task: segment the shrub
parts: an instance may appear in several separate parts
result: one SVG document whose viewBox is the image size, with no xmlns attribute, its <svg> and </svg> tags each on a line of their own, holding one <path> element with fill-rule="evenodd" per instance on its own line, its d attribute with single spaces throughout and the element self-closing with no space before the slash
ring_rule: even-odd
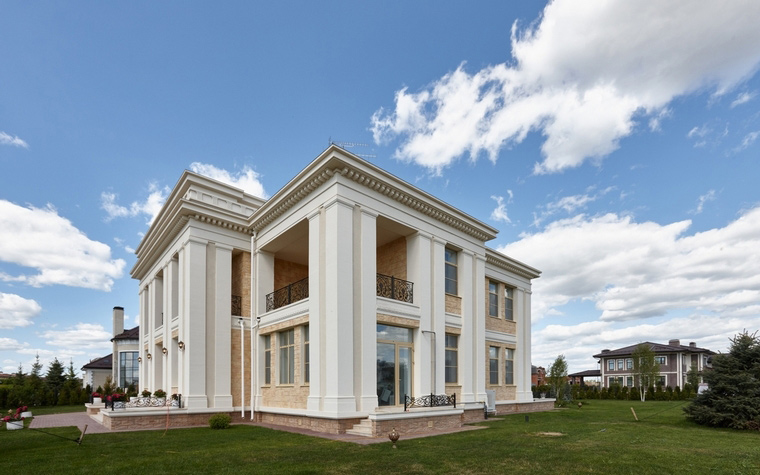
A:
<svg viewBox="0 0 760 475">
<path fill-rule="evenodd" d="M 231 417 L 227 414 L 223 413 L 219 413 L 214 415 L 210 417 L 209 422 L 210 428 L 216 430 L 229 428 L 231 421 Z"/>
<path fill-rule="evenodd" d="M 166 392 L 160 389 L 158 389 L 154 392 L 154 396 L 157 398 L 165 398 L 166 396 Z"/>
<path fill-rule="evenodd" d="M 145 398 L 150 397 L 152 393 L 149 390 L 145 389 L 141 391 L 141 396 Z"/>
</svg>

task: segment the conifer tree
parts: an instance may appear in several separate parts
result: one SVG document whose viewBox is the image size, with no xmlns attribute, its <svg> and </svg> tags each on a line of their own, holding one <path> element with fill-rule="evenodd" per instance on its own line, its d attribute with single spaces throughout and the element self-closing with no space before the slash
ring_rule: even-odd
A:
<svg viewBox="0 0 760 475">
<path fill-rule="evenodd" d="M 65 382 L 64 367 L 56 357 L 49 365 L 45 380 L 47 388 L 51 394 L 50 403 L 54 405 L 58 403 L 58 396 Z"/>
<path fill-rule="evenodd" d="M 687 415 L 700 424 L 718 427 L 760 430 L 760 341 L 756 332 L 750 335 L 746 330 L 731 339 L 730 353 L 715 355 L 712 359 L 712 368 L 703 373 L 703 379 L 708 385 L 708 389 L 697 396 L 689 406 L 684 409 Z"/>
</svg>

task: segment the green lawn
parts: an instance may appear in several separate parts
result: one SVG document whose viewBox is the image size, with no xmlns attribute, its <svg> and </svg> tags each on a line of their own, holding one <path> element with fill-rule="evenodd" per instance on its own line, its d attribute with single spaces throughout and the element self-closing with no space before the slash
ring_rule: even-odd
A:
<svg viewBox="0 0 760 475">
<path fill-rule="evenodd" d="M 424 473 L 541 473 L 564 474 L 582 473 L 635 474 L 711 473 L 760 474 L 760 433 L 710 429 L 690 423 L 682 414 L 683 402 L 590 401 L 581 409 L 573 408 L 530 414 L 528 423 L 523 415 L 512 415 L 481 423 L 489 429 L 411 440 L 400 439 L 396 451 L 387 443 L 364 446 L 242 425 L 218 432 L 207 428 L 87 435 L 81 447 L 69 439 L 76 439 L 80 432 L 75 428 L 47 429 L 45 433 L 27 429 L 20 431 L 0 431 L 0 451 L 3 455 L 2 473 L 154 473 Z M 635 408 L 640 421 L 634 421 L 630 406 Z M 540 435 L 543 432 L 559 432 L 561 436 Z"/>
</svg>

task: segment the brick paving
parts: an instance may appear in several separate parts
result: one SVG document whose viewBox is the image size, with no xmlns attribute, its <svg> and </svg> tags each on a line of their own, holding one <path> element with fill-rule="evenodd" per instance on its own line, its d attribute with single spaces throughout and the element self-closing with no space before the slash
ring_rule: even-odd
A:
<svg viewBox="0 0 760 475">
<path fill-rule="evenodd" d="M 81 413 L 68 413 L 34 416 L 29 428 L 34 429 L 39 429 L 55 427 L 77 426 L 82 431 L 87 424 L 87 430 L 86 434 L 99 433 L 106 433 L 111 432 L 107 428 L 82 411 Z"/>
</svg>

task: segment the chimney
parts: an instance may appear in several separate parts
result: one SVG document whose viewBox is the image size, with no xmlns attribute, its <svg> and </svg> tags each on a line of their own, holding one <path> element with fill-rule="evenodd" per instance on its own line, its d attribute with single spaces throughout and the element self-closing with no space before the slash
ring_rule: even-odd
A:
<svg viewBox="0 0 760 475">
<path fill-rule="evenodd" d="M 696 347 L 696 343 L 694 342 L 690 342 L 689 345 L 690 348 L 695 349 Z"/>
<path fill-rule="evenodd" d="M 603 348 L 602 353 L 607 353 L 611 351 L 608 349 L 604 349 Z"/>
<path fill-rule="evenodd" d="M 669 346 L 680 346 L 680 340 L 678 339 L 671 339 L 669 342 Z"/>
<path fill-rule="evenodd" d="M 113 308 L 113 336 L 116 336 L 124 331 L 124 311 L 123 307 L 117 307 L 119 306 Z"/>
</svg>

